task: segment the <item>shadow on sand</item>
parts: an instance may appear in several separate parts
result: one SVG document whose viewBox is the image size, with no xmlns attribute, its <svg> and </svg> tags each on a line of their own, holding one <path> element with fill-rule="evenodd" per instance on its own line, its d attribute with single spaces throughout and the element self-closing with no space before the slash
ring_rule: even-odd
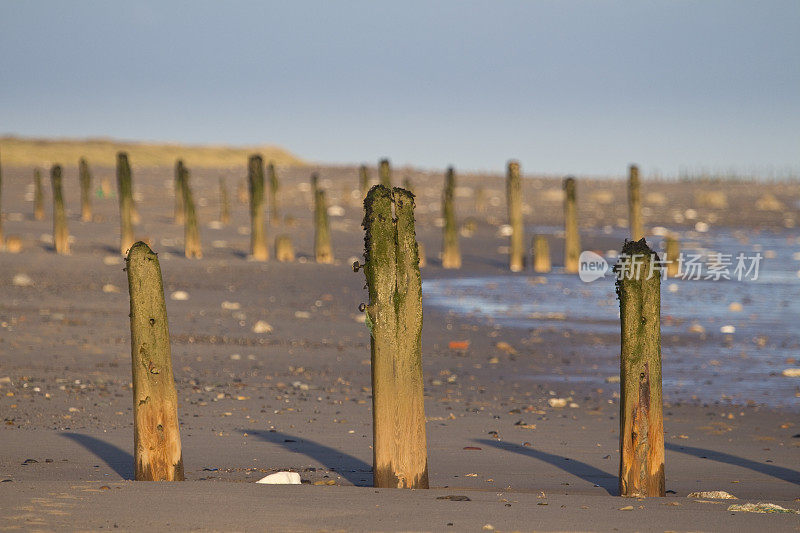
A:
<svg viewBox="0 0 800 533">
<path fill-rule="evenodd" d="M 134 468 L 133 470 L 134 458 L 130 453 L 116 446 L 99 439 L 87 435 L 75 433 L 60 433 L 60 435 L 73 441 L 79 444 L 94 454 L 101 459 L 122 478 L 128 480 L 133 480 L 134 476 Z"/>
<path fill-rule="evenodd" d="M 491 446 L 503 450 L 528 456 L 548 463 L 588 482 L 603 488 L 611 495 L 618 495 L 619 491 L 617 475 L 609 474 L 586 463 L 566 457 L 545 452 L 529 447 L 503 442 L 486 439 L 478 439 L 474 441 L 486 446 Z"/>
<path fill-rule="evenodd" d="M 665 443 L 665 448 L 668 450 L 694 456 L 700 458 L 729 464 L 745 468 L 771 476 L 793 484 L 800 485 L 800 472 L 783 467 L 758 462 L 731 455 L 723 452 L 716 451 L 700 448 L 669 443 Z"/>
<path fill-rule="evenodd" d="M 356 486 L 372 486 L 372 466 L 358 459 L 341 451 L 310 440 L 280 432 L 258 431 L 238 429 L 243 433 L 256 437 L 263 441 L 282 446 L 290 451 L 308 456 L 322 464 L 327 468 L 336 472 Z"/>
</svg>

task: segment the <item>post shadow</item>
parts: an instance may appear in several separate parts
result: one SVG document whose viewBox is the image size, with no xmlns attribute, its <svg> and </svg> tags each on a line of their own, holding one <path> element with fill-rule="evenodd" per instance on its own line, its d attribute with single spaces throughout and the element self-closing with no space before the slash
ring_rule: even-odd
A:
<svg viewBox="0 0 800 533">
<path fill-rule="evenodd" d="M 113 470 L 121 477 L 126 480 L 134 480 L 134 458 L 132 454 L 116 446 L 91 436 L 77 433 L 60 433 L 60 435 L 73 441 L 79 444 L 94 454 L 101 459 Z"/>
<path fill-rule="evenodd" d="M 303 454 L 323 464 L 327 468 L 341 475 L 355 486 L 372 486 L 372 466 L 351 455 L 345 453 L 341 451 L 310 440 L 276 431 L 265 431 L 246 429 L 239 429 L 239 431 L 258 438 L 263 441 L 282 446 L 293 452 Z"/>
<path fill-rule="evenodd" d="M 700 458 L 712 460 L 745 468 L 774 477 L 793 484 L 800 485 L 800 472 L 783 467 L 770 464 L 766 464 L 751 460 L 735 456 L 722 452 L 689 446 L 680 445 L 671 443 L 665 443 L 665 448 L 669 450 L 694 456 Z"/>
<path fill-rule="evenodd" d="M 475 442 L 485 445 L 535 458 L 550 464 L 586 481 L 603 488 L 612 496 L 619 495 L 618 476 L 609 474 L 586 463 L 566 457 L 538 450 L 532 447 L 525 447 L 515 444 L 487 439 L 476 439 Z"/>
</svg>

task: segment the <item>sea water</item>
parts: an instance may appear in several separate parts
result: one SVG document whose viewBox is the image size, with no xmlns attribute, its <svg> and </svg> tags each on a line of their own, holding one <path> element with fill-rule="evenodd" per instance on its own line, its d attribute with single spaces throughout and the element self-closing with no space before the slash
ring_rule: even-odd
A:
<svg viewBox="0 0 800 533">
<path fill-rule="evenodd" d="M 800 238 L 791 231 L 769 232 L 716 231 L 706 233 L 686 232 L 680 236 L 683 257 L 699 256 L 702 265 L 732 256 L 728 279 L 705 279 L 709 272 L 703 271 L 699 279 L 664 279 L 661 285 L 662 370 L 665 400 L 673 402 L 692 401 L 740 404 L 753 403 L 800 411 L 800 378 L 782 376 L 783 369 L 800 367 Z M 475 321 L 528 330 L 554 328 L 572 332 L 603 335 L 604 340 L 619 334 L 619 303 L 616 297 L 614 275 L 610 272 L 596 281 L 582 282 L 578 276 L 554 269 L 553 273 L 543 275 L 523 274 L 497 276 L 426 279 L 423 284 L 423 304 L 452 312 Z M 574 367 L 569 374 L 533 374 L 524 377 L 534 381 L 597 382 L 598 386 L 610 376 L 619 374 L 619 340 L 609 345 L 591 347 L 598 355 L 595 369 Z M 739 280 L 733 271 L 740 252 L 750 263 L 760 256 L 757 277 L 753 272 Z M 614 251 L 600 251 L 612 265 L 617 260 Z M 647 241 L 658 245 L 662 239 L 654 236 Z M 587 234 L 583 240 L 591 245 L 593 235 Z M 533 350 L 545 350 L 539 344 Z"/>
</svg>

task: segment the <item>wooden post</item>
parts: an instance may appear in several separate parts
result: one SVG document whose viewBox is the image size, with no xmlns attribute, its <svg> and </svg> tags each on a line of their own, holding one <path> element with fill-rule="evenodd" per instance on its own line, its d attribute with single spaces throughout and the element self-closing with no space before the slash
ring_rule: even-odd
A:
<svg viewBox="0 0 800 533">
<path fill-rule="evenodd" d="M 665 248 L 666 260 L 668 261 L 667 268 L 667 277 L 672 278 L 680 276 L 680 245 L 676 236 L 672 235 L 668 235 L 666 238 Z"/>
<path fill-rule="evenodd" d="M 230 203 L 225 178 L 219 176 L 219 191 L 220 223 L 226 227 L 230 221 Z"/>
<path fill-rule="evenodd" d="M 269 256 L 266 239 L 266 232 L 264 216 L 264 169 L 263 160 L 260 155 L 254 155 L 249 158 L 248 173 L 250 204 L 251 232 L 251 242 L 250 251 L 252 259 L 259 261 L 267 261 Z"/>
<path fill-rule="evenodd" d="M 367 166 L 362 164 L 359 169 L 359 184 L 362 198 L 365 198 L 367 193 L 369 189 L 369 185 L 370 179 L 368 170 Z"/>
<path fill-rule="evenodd" d="M 270 162 L 268 166 L 268 174 L 270 185 L 269 208 L 270 206 L 270 223 L 273 227 L 279 225 L 279 204 L 278 199 L 279 183 L 274 163 Z"/>
<path fill-rule="evenodd" d="M 43 220 L 45 215 L 44 204 L 44 197 L 41 176 L 41 172 L 39 168 L 34 168 L 34 220 Z"/>
<path fill-rule="evenodd" d="M 391 169 L 389 159 L 384 158 L 380 160 L 379 165 L 379 178 L 380 184 L 387 188 L 391 188 Z"/>
<path fill-rule="evenodd" d="M 650 265 L 660 260 L 648 246 L 644 238 L 638 241 L 627 241 L 623 247 L 619 262 L 615 268 L 617 276 L 616 290 L 620 301 L 621 334 L 620 383 L 620 462 L 619 481 L 620 495 L 634 497 L 665 496 L 664 446 L 663 425 L 660 321 L 660 271 Z"/>
<path fill-rule="evenodd" d="M 486 192 L 483 186 L 478 185 L 475 189 L 474 193 L 475 197 L 475 209 L 478 214 L 483 215 L 486 213 Z"/>
<path fill-rule="evenodd" d="M 54 165 L 51 169 L 51 180 L 53 200 L 53 236 L 55 252 L 61 255 L 67 255 L 70 253 L 69 240 L 69 233 L 67 225 L 62 189 L 62 170 L 60 165 Z"/>
<path fill-rule="evenodd" d="M 314 210 L 315 230 L 314 252 L 317 263 L 331 264 L 334 259 L 332 251 L 330 228 L 329 224 L 325 194 L 323 190 L 316 188 L 314 192 L 315 196 Z"/>
<path fill-rule="evenodd" d="M 549 242 L 546 236 L 538 234 L 534 237 L 532 249 L 533 251 L 533 268 L 535 273 L 549 273 L 551 270 L 551 260 L 549 246 Z"/>
<path fill-rule="evenodd" d="M 374 486 L 386 488 L 428 488 L 428 478 L 421 350 L 422 306 L 418 250 L 414 228 L 414 196 L 398 187 L 392 190 L 377 184 L 369 192 L 366 199 L 363 226 L 365 230 L 365 261 L 364 268 L 369 294 L 369 304 L 366 308 L 367 322 L 371 335 L 372 388 L 373 396 L 373 459 Z"/>
<path fill-rule="evenodd" d="M 632 240 L 637 241 L 644 238 L 644 233 L 641 210 L 640 195 L 640 188 L 639 171 L 637 165 L 630 165 L 629 170 L 628 196 L 629 204 L 629 227 Z"/>
<path fill-rule="evenodd" d="M 79 163 L 79 176 L 81 196 L 81 220 L 84 222 L 92 222 L 91 188 L 92 178 L 88 163 L 85 158 L 80 158 Z"/>
<path fill-rule="evenodd" d="M 133 205 L 131 182 L 131 171 L 126 152 L 118 152 L 117 157 L 117 168 L 116 168 L 118 188 L 118 196 L 120 208 L 120 222 L 121 226 L 120 249 L 122 254 L 126 255 L 129 249 L 134 242 L 134 237 L 132 217 Z"/>
<path fill-rule="evenodd" d="M 184 475 L 177 409 L 177 397 L 173 376 L 168 325 L 161 272 L 157 256 L 144 242 L 137 242 L 131 246 L 126 261 L 130 300 L 131 343 L 134 417 L 134 461 L 135 481 L 180 481 L 184 479 Z"/>
<path fill-rule="evenodd" d="M 507 200 L 509 223 L 511 227 L 510 246 L 509 265 L 511 272 L 518 272 L 523 270 L 525 253 L 524 246 L 524 229 L 522 207 L 522 188 L 520 174 L 520 167 L 519 162 L 513 160 L 508 162 L 507 173 Z"/>
<path fill-rule="evenodd" d="M 576 200 L 576 186 L 574 177 L 567 177 L 564 181 L 564 188 L 565 192 L 564 203 L 565 229 L 564 260 L 564 268 L 566 273 L 577 273 L 579 269 L 580 241 L 578 226 Z"/>
<path fill-rule="evenodd" d="M 176 162 L 174 173 L 174 193 L 175 197 L 174 204 L 174 209 L 173 222 L 177 225 L 183 225 L 185 221 L 184 189 L 183 180 L 185 179 L 184 166 L 183 161 L 179 159 Z"/>
<path fill-rule="evenodd" d="M 442 212 L 444 220 L 444 227 L 442 261 L 443 268 L 448 269 L 460 269 L 462 261 L 460 252 L 458 230 L 456 221 L 454 201 L 455 177 L 454 169 L 451 165 L 447 170 L 444 189 L 443 191 Z"/>
<path fill-rule="evenodd" d="M 295 259 L 295 253 L 291 237 L 287 235 L 277 235 L 275 241 L 275 251 L 276 259 L 280 262 L 293 262 Z"/>
<path fill-rule="evenodd" d="M 183 175 L 181 181 L 184 211 L 184 234 L 185 258 L 202 258 L 202 248 L 200 239 L 194 202 L 189 182 L 190 176 L 189 170 L 183 165 L 181 171 Z"/>
</svg>

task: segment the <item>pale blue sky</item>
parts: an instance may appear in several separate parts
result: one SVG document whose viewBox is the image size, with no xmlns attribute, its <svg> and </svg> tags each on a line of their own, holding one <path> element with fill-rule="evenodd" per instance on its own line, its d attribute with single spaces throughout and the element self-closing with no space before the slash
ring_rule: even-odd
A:
<svg viewBox="0 0 800 533">
<path fill-rule="evenodd" d="M 450 163 L 463 170 L 501 169 L 508 158 L 517 157 L 529 173 L 623 174 L 629 162 L 638 162 L 646 172 L 675 173 L 682 167 L 738 170 L 800 167 L 800 1 L 750 2 L 730 0 L 605 2 L 533 1 L 350 2 L 66 1 L 0 0 L 0 132 L 40 136 L 110 136 L 129 139 L 241 144 L 271 143 L 281 145 L 309 160 L 324 162 L 371 162 L 386 154 L 396 163 L 441 169 Z"/>
</svg>

